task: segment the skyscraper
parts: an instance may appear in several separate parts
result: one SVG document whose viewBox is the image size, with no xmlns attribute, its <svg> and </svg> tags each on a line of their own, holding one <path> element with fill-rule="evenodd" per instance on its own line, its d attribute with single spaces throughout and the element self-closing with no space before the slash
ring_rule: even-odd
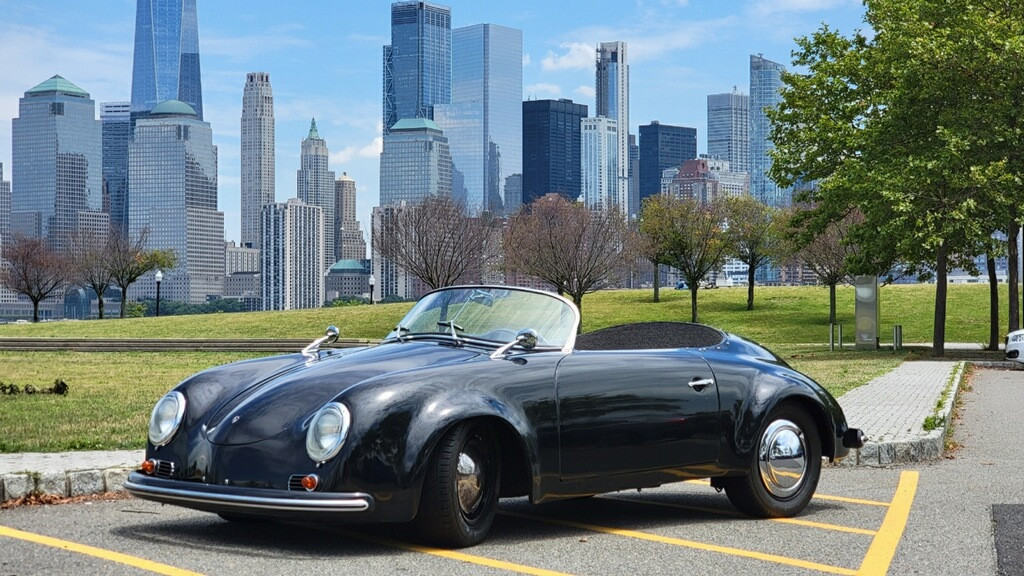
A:
<svg viewBox="0 0 1024 576">
<path fill-rule="evenodd" d="M 324 229 L 322 236 L 324 245 L 321 275 L 334 264 L 336 231 L 334 227 L 335 217 L 335 173 L 327 168 L 329 153 L 324 139 L 320 138 L 316 126 L 315 119 L 312 119 L 308 136 L 301 143 L 301 166 L 297 173 L 297 197 L 307 204 L 320 207 L 323 213 Z"/>
<path fill-rule="evenodd" d="M 60 76 L 53 77 L 27 91 L 19 101 L 19 117 L 12 120 L 12 226 L 16 231 L 29 236 L 44 237 L 58 250 L 64 250 L 71 235 L 82 228 L 89 228 L 92 233 L 104 238 L 110 221 L 102 212 L 102 136 L 100 122 L 95 119 L 95 103 L 85 91 Z"/>
<path fill-rule="evenodd" d="M 130 199 L 128 220 L 130 238 L 137 238 L 148 230 L 145 249 L 170 249 L 177 255 L 177 265 L 171 270 L 163 270 L 162 299 L 203 305 L 210 296 L 223 296 L 225 271 L 224 214 L 217 210 L 217 149 L 213 144 L 210 124 L 202 121 L 189 105 L 172 99 L 154 107 L 146 117 L 137 120 L 129 150 L 129 167 Z M 151 274 L 140 279 L 129 292 L 136 297 L 155 297 L 155 283 Z"/>
<path fill-rule="evenodd" d="M 4 245 L 10 242 L 11 210 L 11 186 L 10 182 L 3 179 L 3 164 L 0 162 L 0 258 L 2 258 Z"/>
<path fill-rule="evenodd" d="M 660 193 L 662 172 L 669 168 L 678 168 L 687 160 L 697 158 L 697 130 L 694 128 L 664 124 L 653 120 L 650 124 L 640 126 L 640 148 L 639 171 L 640 188 L 639 193 L 641 202 L 646 198 Z"/>
<path fill-rule="evenodd" d="M 746 94 L 738 93 L 735 88 L 731 93 L 712 94 L 707 96 L 707 125 L 708 155 L 729 162 L 730 170 L 734 172 L 747 172 L 750 156 L 750 98 Z"/>
<path fill-rule="evenodd" d="M 241 246 L 252 248 L 260 248 L 260 232 L 259 228 L 263 205 L 274 203 L 275 197 L 275 127 L 273 95 L 268 73 L 262 72 L 248 73 L 243 93 L 241 125 Z"/>
<path fill-rule="evenodd" d="M 602 116 L 594 118 L 584 118 L 581 122 L 581 158 L 583 198 L 587 208 L 598 210 L 607 210 L 613 208 L 625 210 L 627 206 L 617 203 L 616 188 L 620 181 L 618 146 L 619 141 L 618 124 L 615 120 Z"/>
<path fill-rule="evenodd" d="M 106 102 L 101 104 L 100 116 L 102 129 L 102 174 L 104 194 L 104 206 L 110 215 L 110 222 L 112 229 L 122 233 L 127 231 L 128 146 L 131 139 L 130 102 Z"/>
<path fill-rule="evenodd" d="M 453 163 L 453 181 L 461 182 L 461 186 L 453 186 L 453 195 L 465 204 L 468 214 L 478 214 L 483 211 L 501 212 L 504 204 L 506 178 L 522 171 L 522 31 L 488 23 L 454 29 L 452 33 L 452 83 L 451 104 L 435 104 L 433 118 L 448 139 Z"/>
<path fill-rule="evenodd" d="M 430 119 L 403 119 L 396 123 L 384 137 L 381 157 L 380 206 L 385 206 L 406 203 L 415 204 L 432 195 L 452 195 L 452 163 L 448 141 L 438 126 Z"/>
<path fill-rule="evenodd" d="M 555 100 L 531 100 L 522 102 L 523 161 L 522 204 L 528 204 L 549 193 L 557 193 L 573 203 L 582 195 L 581 166 L 581 121 L 588 115 L 588 106 L 565 99 Z"/>
<path fill-rule="evenodd" d="M 261 276 L 262 310 L 286 310 L 322 307 L 324 302 L 324 270 L 321 265 L 325 261 L 324 222 L 323 210 L 318 206 L 308 205 L 295 197 L 284 203 L 265 204 L 262 209 Z"/>
<path fill-rule="evenodd" d="M 342 260 L 366 260 L 366 244 L 357 215 L 356 188 L 355 180 L 344 173 L 335 181 L 335 229 L 339 234 L 336 248 L 335 261 Z"/>
<path fill-rule="evenodd" d="M 601 43 L 597 49 L 596 72 L 596 116 L 609 118 L 616 122 L 617 137 L 616 158 L 617 181 L 611 184 L 609 190 L 609 205 L 617 205 L 625 214 L 628 209 L 629 171 L 629 70 L 627 56 L 627 46 L 625 42 L 618 41 Z"/>
<path fill-rule="evenodd" d="M 158 104 L 167 100 L 179 100 L 188 104 L 196 113 L 199 120 L 203 120 L 203 114 L 196 0 L 137 0 L 134 57 L 132 80 L 131 113 L 133 118 L 144 116 Z"/>
<path fill-rule="evenodd" d="M 422 118 L 433 119 L 433 105 L 451 103 L 452 36 L 450 7 L 421 1 L 394 2 L 391 7 L 391 44 L 383 47 L 383 125 L 385 135 L 398 120 L 409 118 Z"/>
<path fill-rule="evenodd" d="M 767 108 L 776 107 L 781 101 L 782 73 L 785 69 L 783 65 L 768 60 L 759 55 L 750 55 L 750 124 L 749 169 L 751 176 L 751 194 L 764 204 L 777 207 L 786 207 L 792 203 L 792 188 L 784 188 L 779 186 L 766 175 L 771 166 L 769 151 L 775 147 L 770 138 L 771 124 L 765 112 Z"/>
</svg>

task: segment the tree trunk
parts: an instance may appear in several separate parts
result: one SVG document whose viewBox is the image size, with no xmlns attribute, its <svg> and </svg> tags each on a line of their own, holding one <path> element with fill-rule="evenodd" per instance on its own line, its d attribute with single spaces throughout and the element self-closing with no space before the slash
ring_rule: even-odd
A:
<svg viewBox="0 0 1024 576">
<path fill-rule="evenodd" d="M 1020 272 L 1018 263 L 1019 255 L 1017 240 L 1020 230 L 1020 226 L 1016 219 L 1016 213 L 1011 221 L 1008 232 L 1008 300 L 1009 304 L 1008 317 L 1008 333 L 1020 329 L 1020 305 L 1018 280 Z"/>
<path fill-rule="evenodd" d="M 695 323 L 698 321 L 697 308 L 697 296 L 698 286 L 695 284 L 690 286 L 691 300 L 691 322 Z"/>
<path fill-rule="evenodd" d="M 104 319 L 104 300 L 101 294 L 98 297 L 98 316 L 100 320 Z"/>
<path fill-rule="evenodd" d="M 119 285 L 120 290 L 121 288 L 122 297 L 119 318 L 125 318 L 126 310 L 128 302 L 127 295 L 127 286 L 123 286 Z"/>
<path fill-rule="evenodd" d="M 580 312 L 580 322 L 578 328 L 577 335 L 583 332 L 582 300 L 583 294 L 573 294 L 572 297 L 573 301 L 577 308 Z"/>
<path fill-rule="evenodd" d="M 997 351 L 999 348 L 999 339 L 1000 325 L 999 321 L 998 280 L 996 274 L 996 261 L 990 252 L 987 256 L 987 268 L 990 291 L 990 332 L 988 350 Z"/>
<path fill-rule="evenodd" d="M 33 304 L 33 323 L 39 323 L 39 310 L 40 300 L 32 300 Z"/>
<path fill-rule="evenodd" d="M 836 324 L 836 282 L 829 283 L 830 301 L 830 306 L 829 321 L 830 325 Z"/>
<path fill-rule="evenodd" d="M 933 335 L 933 348 L 932 355 L 941 358 L 944 354 L 946 307 L 948 287 L 947 252 L 947 246 L 944 240 L 940 240 L 940 244 L 937 251 L 936 279 L 937 283 L 934 314 Z"/>
<path fill-rule="evenodd" d="M 658 263 L 654 262 L 653 270 L 654 286 L 654 302 L 659 302 L 660 274 L 660 267 Z"/>
<path fill-rule="evenodd" d="M 754 295 L 755 273 L 755 269 L 752 265 L 748 266 L 747 281 L 747 311 L 753 310 L 754 306 Z"/>
</svg>

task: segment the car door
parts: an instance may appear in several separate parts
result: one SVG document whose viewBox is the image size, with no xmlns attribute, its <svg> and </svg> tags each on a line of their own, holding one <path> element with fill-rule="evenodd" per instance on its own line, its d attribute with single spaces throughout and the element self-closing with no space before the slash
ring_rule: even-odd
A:
<svg viewBox="0 0 1024 576">
<path fill-rule="evenodd" d="M 558 364 L 556 384 L 561 480 L 567 480 L 693 465 L 717 461 L 719 446 L 719 403 L 718 388 L 710 367 L 699 355 L 685 349 L 671 350 L 577 351 L 567 356 Z"/>
</svg>

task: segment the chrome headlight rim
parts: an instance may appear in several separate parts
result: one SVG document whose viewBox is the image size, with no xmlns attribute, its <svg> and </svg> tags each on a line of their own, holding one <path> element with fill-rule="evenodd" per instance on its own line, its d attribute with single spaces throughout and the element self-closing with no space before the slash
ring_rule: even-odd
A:
<svg viewBox="0 0 1024 576">
<path fill-rule="evenodd" d="M 1008 334 L 1008 343 L 1015 343 L 1024 342 L 1024 331 L 1016 331 Z"/>
<path fill-rule="evenodd" d="M 172 440 L 182 423 L 186 407 L 186 397 L 180 392 L 172 391 L 161 398 L 156 404 L 151 414 L 148 436 L 151 443 L 157 447 L 165 446 Z M 161 409 L 169 402 L 175 402 L 170 411 L 165 412 Z"/>
<path fill-rule="evenodd" d="M 349 409 L 343 404 L 339 402 L 330 402 L 319 409 L 310 421 L 306 436 L 306 446 L 307 454 L 312 461 L 322 464 L 330 460 L 336 456 L 344 445 L 351 425 L 351 415 Z"/>
</svg>

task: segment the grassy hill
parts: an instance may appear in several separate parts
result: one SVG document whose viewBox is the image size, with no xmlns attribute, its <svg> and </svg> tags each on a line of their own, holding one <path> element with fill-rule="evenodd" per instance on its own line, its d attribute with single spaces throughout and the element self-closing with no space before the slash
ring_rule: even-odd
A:
<svg viewBox="0 0 1024 576">
<path fill-rule="evenodd" d="M 330 323 L 339 327 L 341 337 L 381 339 L 411 307 L 409 303 L 275 312 L 263 312 L 39 323 L 35 325 L 16 324 L 0 325 L 0 338 L 17 336 L 85 338 L 314 338 Z M 824 287 L 755 287 L 755 310 L 746 311 L 746 290 L 742 287 L 701 290 L 698 299 L 699 321 L 772 345 L 804 343 L 826 343 L 828 339 L 828 290 Z M 690 320 L 689 291 L 661 290 L 661 302 L 654 304 L 652 290 L 606 290 L 585 296 L 582 306 L 584 332 L 622 323 L 646 321 Z M 893 323 L 903 325 L 904 343 L 932 341 L 935 285 L 889 285 L 881 288 L 881 340 L 890 341 Z M 949 285 L 948 317 L 945 334 L 947 342 L 988 342 L 988 285 Z M 854 290 L 848 285 L 837 290 L 838 321 L 844 325 L 844 341 L 854 342 Z M 1005 331 L 1006 285 L 1002 285 L 1000 307 Z"/>
</svg>

